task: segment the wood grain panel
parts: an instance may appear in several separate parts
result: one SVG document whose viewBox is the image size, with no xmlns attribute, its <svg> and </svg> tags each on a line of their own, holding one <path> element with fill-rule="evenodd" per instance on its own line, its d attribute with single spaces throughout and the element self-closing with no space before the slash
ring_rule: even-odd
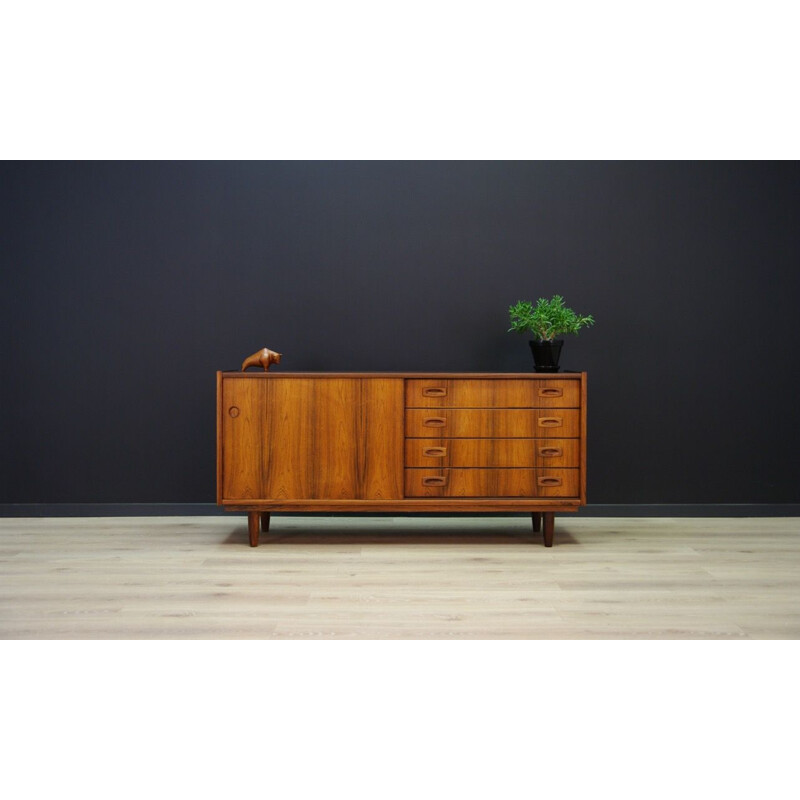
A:
<svg viewBox="0 0 800 800">
<path fill-rule="evenodd" d="M 410 468 L 405 470 L 405 495 L 409 497 L 578 497 L 580 481 L 579 469 L 474 469 L 464 468 L 438 469 Z"/>
<path fill-rule="evenodd" d="M 569 467 L 578 467 L 580 462 L 579 439 L 522 439 L 518 438 L 484 439 L 409 438 L 405 440 L 405 466 L 410 467 Z"/>
<path fill-rule="evenodd" d="M 264 456 L 264 499 L 302 500 L 307 499 L 394 499 L 403 497 L 402 470 L 403 448 L 402 425 L 403 392 L 402 379 L 300 378 L 268 382 L 266 400 L 267 432 Z"/>
<path fill-rule="evenodd" d="M 313 456 L 311 433 L 314 426 L 314 381 L 310 379 L 291 379 L 279 381 L 265 381 L 266 397 L 263 413 L 266 419 L 266 434 L 263 455 L 264 484 L 262 488 L 262 498 L 289 499 L 314 497 Z"/>
<path fill-rule="evenodd" d="M 578 407 L 580 399 L 580 383 L 569 379 L 519 379 L 513 380 L 491 379 L 455 380 L 454 379 L 411 379 L 406 381 L 406 407 L 436 408 L 457 407 L 520 408 Z"/>
<path fill-rule="evenodd" d="M 264 455 L 264 497 L 279 499 L 353 499 L 357 497 L 357 469 L 356 456 L 358 379 L 334 379 L 323 381 L 311 379 L 291 379 L 266 382 L 267 389 L 266 416 L 269 424 Z"/>
<path fill-rule="evenodd" d="M 228 500 L 238 500 L 257 499 L 263 496 L 262 453 L 265 422 L 264 415 L 265 384 L 240 378 L 227 378 L 222 381 L 220 396 L 219 423 L 222 427 L 221 460 L 222 497 Z"/>
<path fill-rule="evenodd" d="M 427 438 L 467 438 L 471 437 L 486 438 L 569 438 L 578 437 L 580 433 L 580 409 L 441 409 L 405 409 L 406 437 Z"/>
<path fill-rule="evenodd" d="M 308 497 L 338 499 L 356 499 L 359 495 L 358 451 L 360 408 L 360 379 L 333 379 L 312 382 L 312 405 L 309 411 L 310 425 L 304 436 L 307 454 L 305 463 L 310 474 L 311 490 Z"/>
<path fill-rule="evenodd" d="M 394 499 L 403 497 L 403 452 L 404 440 L 403 417 L 403 380 L 398 378 L 385 379 L 379 378 L 369 378 L 360 380 L 360 411 L 358 431 L 358 497 L 366 499 Z"/>
</svg>

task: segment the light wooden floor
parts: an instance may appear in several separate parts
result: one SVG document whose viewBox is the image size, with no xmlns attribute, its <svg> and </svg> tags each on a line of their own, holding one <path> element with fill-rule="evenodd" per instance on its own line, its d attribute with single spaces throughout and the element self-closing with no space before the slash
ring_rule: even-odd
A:
<svg viewBox="0 0 800 800">
<path fill-rule="evenodd" d="M 556 546 L 546 550 L 526 518 L 455 518 L 273 517 L 272 529 L 256 550 L 247 546 L 246 517 L 234 515 L 224 517 L 0 519 L 0 639 L 331 639 L 591 639 L 800 638 L 800 519 L 605 519 L 556 516 Z"/>
</svg>

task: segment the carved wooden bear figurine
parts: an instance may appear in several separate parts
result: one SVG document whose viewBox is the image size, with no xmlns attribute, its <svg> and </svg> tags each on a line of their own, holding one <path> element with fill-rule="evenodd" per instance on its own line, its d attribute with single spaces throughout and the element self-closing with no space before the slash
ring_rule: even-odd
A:
<svg viewBox="0 0 800 800">
<path fill-rule="evenodd" d="M 259 351 L 251 355 L 244 360 L 241 370 L 244 371 L 249 367 L 254 366 L 262 366 L 266 372 L 271 365 L 280 363 L 282 354 L 264 348 Z"/>
</svg>

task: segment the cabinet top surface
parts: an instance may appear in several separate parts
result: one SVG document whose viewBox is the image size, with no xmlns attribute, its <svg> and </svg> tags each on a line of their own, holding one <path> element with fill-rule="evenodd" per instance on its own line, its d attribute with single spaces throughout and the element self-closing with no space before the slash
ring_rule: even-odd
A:
<svg viewBox="0 0 800 800">
<path fill-rule="evenodd" d="M 586 373 L 576 372 L 538 373 L 534 372 L 516 373 L 445 372 L 279 372 L 255 371 L 251 372 L 233 371 L 221 371 L 220 374 L 224 377 L 251 378 L 255 379 L 304 378 L 394 378 L 429 379 L 571 379 L 578 380 Z"/>
</svg>

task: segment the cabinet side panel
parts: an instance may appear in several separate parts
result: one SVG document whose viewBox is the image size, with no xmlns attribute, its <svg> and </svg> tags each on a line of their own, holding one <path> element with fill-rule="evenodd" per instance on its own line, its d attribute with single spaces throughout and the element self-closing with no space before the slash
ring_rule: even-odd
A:
<svg viewBox="0 0 800 800">
<path fill-rule="evenodd" d="M 358 437 L 359 446 L 358 450 L 360 485 L 359 499 L 399 499 L 404 497 L 403 469 L 404 465 L 404 379 L 365 378 L 361 380 L 361 406 Z"/>
<path fill-rule="evenodd" d="M 222 500 L 239 500 L 258 499 L 263 496 L 262 455 L 262 445 L 264 433 L 264 382 L 240 378 L 223 378 L 221 389 L 221 405 L 219 411 L 219 423 L 222 430 L 221 455 Z"/>
<path fill-rule="evenodd" d="M 587 501 L 587 471 L 586 467 L 587 463 L 587 373 L 583 372 L 581 376 L 581 425 L 580 429 L 581 443 L 581 469 L 580 500 L 581 504 L 585 505 Z"/>
<path fill-rule="evenodd" d="M 223 498 L 222 481 L 223 472 L 222 471 L 222 377 L 221 371 L 216 371 L 216 413 L 217 417 L 216 424 L 216 500 L 217 504 L 221 504 Z"/>
</svg>

